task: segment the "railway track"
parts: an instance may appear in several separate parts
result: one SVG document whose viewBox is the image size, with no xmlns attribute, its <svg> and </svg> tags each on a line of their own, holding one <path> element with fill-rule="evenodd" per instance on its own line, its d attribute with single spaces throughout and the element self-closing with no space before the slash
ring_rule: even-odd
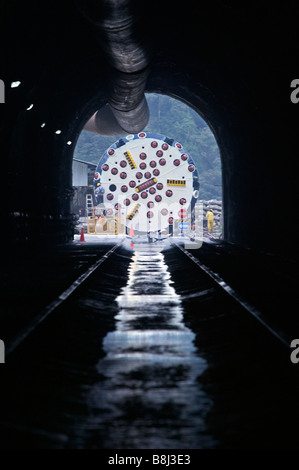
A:
<svg viewBox="0 0 299 470">
<path fill-rule="evenodd" d="M 133 251 L 128 242 L 114 246 L 92 265 L 61 295 L 51 302 L 11 347 L 5 367 L 0 369 L 2 384 L 0 394 L 2 441 L 3 448 L 177 449 L 224 448 L 271 448 L 295 446 L 298 440 L 297 419 L 298 372 L 290 361 L 285 339 L 263 323 L 236 292 L 216 276 L 178 243 L 160 242 L 150 244 L 136 241 Z"/>
<path fill-rule="evenodd" d="M 288 348 L 290 347 L 291 338 L 281 329 L 277 326 L 273 327 L 270 321 L 267 321 L 261 311 L 253 305 L 242 295 L 234 288 L 230 285 L 216 272 L 215 272 L 194 256 L 188 250 L 183 247 L 181 243 L 171 242 L 181 251 L 198 267 L 200 271 L 205 273 L 209 277 L 213 280 L 216 285 L 221 288 L 225 292 L 235 301 L 249 313 L 253 316 L 273 335 L 283 344 Z"/>
<path fill-rule="evenodd" d="M 24 328 L 22 332 L 10 342 L 8 347 L 6 351 L 6 355 L 9 356 L 31 333 L 53 312 L 65 301 L 89 278 L 91 274 L 101 266 L 114 252 L 123 242 L 123 239 L 106 252 L 101 255 L 99 259 L 85 270 L 70 286 L 60 294 L 52 301 L 37 315 L 34 318 L 26 328 Z"/>
</svg>

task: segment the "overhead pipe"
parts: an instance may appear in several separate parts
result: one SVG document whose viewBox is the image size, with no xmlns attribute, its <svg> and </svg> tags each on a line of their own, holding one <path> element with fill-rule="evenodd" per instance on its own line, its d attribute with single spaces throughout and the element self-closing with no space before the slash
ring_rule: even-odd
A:
<svg viewBox="0 0 299 470">
<path fill-rule="evenodd" d="M 140 0 L 139 4 L 134 0 L 113 0 L 85 1 L 77 0 L 81 11 L 88 20 L 94 25 L 96 36 L 110 64 L 114 69 L 110 81 L 107 98 L 108 104 L 97 111 L 85 125 L 85 129 L 105 135 L 118 135 L 124 133 L 137 133 L 144 129 L 149 119 L 149 108 L 144 93 L 147 77 L 149 72 L 150 54 L 148 45 L 143 34 L 140 34 Z"/>
</svg>

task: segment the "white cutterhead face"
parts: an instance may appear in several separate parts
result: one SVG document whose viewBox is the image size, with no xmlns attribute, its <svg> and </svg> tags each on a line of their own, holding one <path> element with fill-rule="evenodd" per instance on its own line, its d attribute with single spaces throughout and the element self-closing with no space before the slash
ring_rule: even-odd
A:
<svg viewBox="0 0 299 470">
<path fill-rule="evenodd" d="M 181 144 L 158 134 L 141 132 L 137 135 L 130 135 L 112 145 L 104 154 L 97 168 L 94 181 L 95 193 L 98 204 L 104 204 L 105 208 L 116 212 L 121 210 L 126 222 L 127 228 L 132 227 L 141 232 L 152 232 L 167 229 L 174 219 L 182 220 L 186 218 L 192 199 L 196 195 L 194 185 L 194 177 L 197 173 L 193 160 L 184 150 Z"/>
</svg>

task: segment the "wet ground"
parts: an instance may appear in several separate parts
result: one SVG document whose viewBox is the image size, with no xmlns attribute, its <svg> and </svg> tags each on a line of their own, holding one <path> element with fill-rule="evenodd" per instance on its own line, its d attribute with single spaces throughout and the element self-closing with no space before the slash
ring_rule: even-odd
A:
<svg viewBox="0 0 299 470">
<path fill-rule="evenodd" d="M 146 244 L 135 246 L 135 250 L 129 270 L 127 284 L 117 298 L 119 311 L 116 317 L 116 329 L 105 337 L 103 343 L 105 357 L 98 362 L 97 369 L 105 377 L 105 381 L 97 385 L 90 393 L 91 405 L 106 410 L 100 418 L 95 415 L 90 424 L 96 428 L 100 426 L 106 431 L 104 447 L 120 448 L 211 448 L 214 444 L 212 437 L 206 433 L 205 417 L 212 407 L 212 402 L 202 389 L 198 379 L 208 366 L 206 360 L 199 355 L 194 345 L 195 335 L 184 323 L 180 296 L 176 293 L 159 246 Z"/>
<path fill-rule="evenodd" d="M 275 448 L 296 447 L 298 442 L 297 420 L 298 372 L 289 359 L 289 352 L 252 317 L 234 303 L 207 278 L 178 250 L 166 243 L 149 244 L 138 242 L 132 248 L 128 242 L 116 252 L 46 320 L 37 329 L 9 358 L 1 372 L 0 408 L 1 446 L 6 448 L 179 449 L 244 448 Z"/>
</svg>

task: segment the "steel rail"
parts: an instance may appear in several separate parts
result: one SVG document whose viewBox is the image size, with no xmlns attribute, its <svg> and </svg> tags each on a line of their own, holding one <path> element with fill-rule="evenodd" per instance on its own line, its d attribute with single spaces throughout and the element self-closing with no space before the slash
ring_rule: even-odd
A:
<svg viewBox="0 0 299 470">
<path fill-rule="evenodd" d="M 288 348 L 290 348 L 291 339 L 286 336 L 282 331 L 279 331 L 272 326 L 264 319 L 261 311 L 251 304 L 241 295 L 218 275 L 208 267 L 202 263 L 189 252 L 179 244 L 173 240 L 169 241 L 174 245 L 182 252 L 208 276 L 222 289 L 241 306 L 246 310 L 253 316 L 272 334 L 285 346 Z"/>
<path fill-rule="evenodd" d="M 109 258 L 124 241 L 124 239 L 122 239 L 92 265 L 82 274 L 65 290 L 41 311 L 18 336 L 13 340 L 9 343 L 6 349 L 6 357 L 13 353 L 28 336 L 55 310 L 67 299 L 89 278 L 91 274 L 101 266 L 101 264 Z"/>
</svg>

